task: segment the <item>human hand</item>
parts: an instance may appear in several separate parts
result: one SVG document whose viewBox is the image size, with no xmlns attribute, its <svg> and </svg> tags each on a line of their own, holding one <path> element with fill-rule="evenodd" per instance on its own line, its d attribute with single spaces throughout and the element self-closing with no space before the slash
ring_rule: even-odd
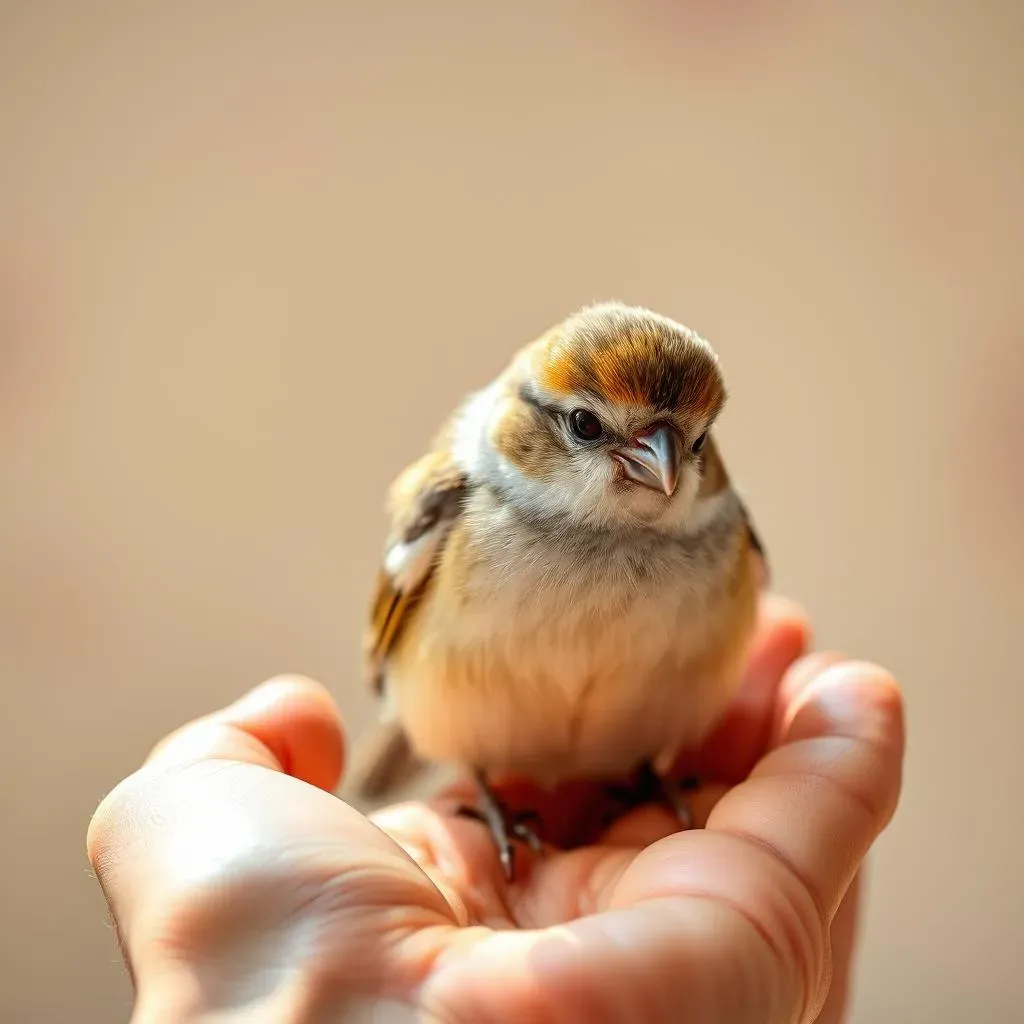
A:
<svg viewBox="0 0 1024 1024">
<path fill-rule="evenodd" d="M 903 749 L 902 706 L 897 685 L 883 669 L 829 655 L 806 656 L 807 628 L 801 612 L 779 598 L 767 597 L 740 699 L 705 748 L 679 770 L 723 781 L 706 785 L 693 797 L 698 829 L 675 833 L 675 818 L 654 805 L 636 809 L 601 832 L 602 789 L 594 784 L 569 787 L 550 797 L 509 786 L 503 796 L 536 807 L 570 849 L 520 855 L 516 882 L 507 887 L 486 829 L 451 812 L 459 801 L 458 787 L 433 801 L 389 807 L 368 819 L 331 794 L 343 770 L 345 742 L 335 706 L 323 688 L 305 679 L 273 679 L 225 709 L 174 732 L 101 803 L 89 827 L 88 851 L 110 906 L 137 994 L 133 1024 L 252 1021 L 318 1022 L 356 1019 L 362 1010 L 373 1020 L 649 1022 L 760 1024 L 842 1020 L 854 942 L 857 868 L 897 805 Z"/>
</svg>

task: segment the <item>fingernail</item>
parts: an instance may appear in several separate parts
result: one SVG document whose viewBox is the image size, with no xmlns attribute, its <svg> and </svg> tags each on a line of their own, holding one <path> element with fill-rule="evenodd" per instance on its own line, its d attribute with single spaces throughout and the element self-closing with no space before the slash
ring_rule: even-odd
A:
<svg viewBox="0 0 1024 1024">
<path fill-rule="evenodd" d="M 868 662 L 838 661 L 822 668 L 817 676 L 811 680 L 796 700 L 788 715 L 790 735 L 796 740 L 805 729 L 820 735 L 821 727 L 820 716 L 826 717 L 829 733 L 851 735 L 874 743 L 885 744 L 899 738 L 893 731 L 902 729 L 902 699 L 898 682 L 885 670 Z M 813 704 L 812 719 L 818 719 L 817 723 L 806 719 L 798 725 L 802 709 L 808 709 Z"/>
</svg>

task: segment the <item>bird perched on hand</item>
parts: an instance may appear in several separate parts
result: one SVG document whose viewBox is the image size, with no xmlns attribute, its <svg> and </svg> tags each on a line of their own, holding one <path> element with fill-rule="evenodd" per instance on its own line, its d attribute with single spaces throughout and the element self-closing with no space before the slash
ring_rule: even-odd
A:
<svg viewBox="0 0 1024 1024">
<path fill-rule="evenodd" d="M 497 379 L 465 400 L 440 432 L 431 450 L 397 477 L 389 498 L 390 529 L 372 608 L 366 651 L 369 678 L 382 703 L 381 723 L 353 785 L 363 800 L 383 797 L 411 762 L 455 763 L 474 772 L 482 801 L 472 812 L 489 826 L 511 878 L 514 835 L 533 842 L 537 836 L 522 820 L 512 820 L 489 784 L 495 777 L 519 777 L 546 787 L 581 777 L 614 778 L 639 770 L 658 783 L 679 750 L 698 743 L 717 722 L 735 693 L 755 619 L 758 587 L 768 580 L 764 552 L 743 502 L 731 484 L 711 434 L 727 395 L 717 356 L 707 341 L 679 323 L 645 309 L 605 302 L 582 309 L 519 351 Z M 659 791 L 685 819 L 685 802 L 666 782 Z"/>
</svg>

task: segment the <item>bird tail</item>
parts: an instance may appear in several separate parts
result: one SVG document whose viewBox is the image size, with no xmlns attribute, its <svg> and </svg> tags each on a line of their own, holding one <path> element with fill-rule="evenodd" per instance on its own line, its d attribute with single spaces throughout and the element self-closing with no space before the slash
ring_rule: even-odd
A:
<svg viewBox="0 0 1024 1024">
<path fill-rule="evenodd" d="M 406 734 L 400 723 L 393 719 L 383 718 L 370 725 L 354 744 L 346 764 L 345 775 L 340 794 L 342 798 L 363 810 L 388 798 L 397 790 L 409 784 L 425 770 L 426 765 L 413 751 Z"/>
</svg>

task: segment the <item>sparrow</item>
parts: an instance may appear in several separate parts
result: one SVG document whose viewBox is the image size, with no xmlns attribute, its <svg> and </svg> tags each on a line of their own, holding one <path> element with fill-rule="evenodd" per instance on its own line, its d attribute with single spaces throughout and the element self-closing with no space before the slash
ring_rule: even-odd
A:
<svg viewBox="0 0 1024 1024">
<path fill-rule="evenodd" d="M 768 583 L 768 560 L 747 508 L 731 481 L 711 433 L 728 397 L 717 355 L 706 339 L 667 316 L 617 301 L 584 307 L 518 350 L 495 380 L 466 398 L 444 425 L 428 452 L 397 475 L 387 501 L 389 529 L 372 599 L 364 653 L 368 680 L 379 701 L 380 719 L 358 748 L 350 788 L 360 801 L 380 801 L 422 764 L 447 764 L 472 773 L 480 794 L 479 806 L 459 809 L 489 826 L 507 878 L 513 878 L 513 839 L 542 847 L 529 815 L 511 815 L 494 792 L 493 779 L 515 777 L 548 789 L 569 780 L 622 778 L 637 772 L 688 823 L 685 795 L 665 777 L 679 751 L 698 745 L 720 719 L 737 689 L 755 623 L 758 589 Z"/>
</svg>

